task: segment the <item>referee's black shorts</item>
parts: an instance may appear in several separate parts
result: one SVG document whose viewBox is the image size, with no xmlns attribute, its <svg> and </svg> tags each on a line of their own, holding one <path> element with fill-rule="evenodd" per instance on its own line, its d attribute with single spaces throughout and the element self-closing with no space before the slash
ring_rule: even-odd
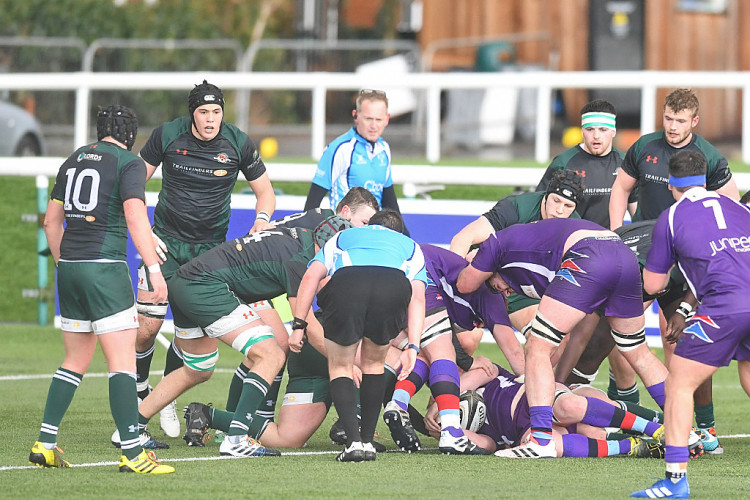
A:
<svg viewBox="0 0 750 500">
<path fill-rule="evenodd" d="M 411 297 L 411 284 L 402 271 L 393 268 L 374 266 L 351 266 L 336 271 L 327 285 L 319 292 L 317 300 L 322 312 L 320 319 L 326 338 L 342 346 L 351 346 L 367 336 L 374 344 L 385 345 L 401 331 Z"/>
</svg>

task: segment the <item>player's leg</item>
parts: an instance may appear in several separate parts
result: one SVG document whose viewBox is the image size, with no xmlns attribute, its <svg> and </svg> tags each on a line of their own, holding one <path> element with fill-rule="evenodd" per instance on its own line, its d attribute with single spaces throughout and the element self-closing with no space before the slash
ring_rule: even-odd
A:
<svg viewBox="0 0 750 500">
<path fill-rule="evenodd" d="M 351 461 L 363 461 L 364 453 L 357 415 L 357 400 L 353 380 L 352 370 L 359 342 L 351 345 L 343 346 L 327 338 L 325 342 L 327 354 L 331 397 L 339 417 L 339 421 L 345 432 L 347 441 L 343 454 L 348 456 L 342 457 L 348 459 L 351 454 Z M 347 450 L 352 451 L 347 455 Z M 354 446 L 355 442 L 359 445 Z"/>
<path fill-rule="evenodd" d="M 531 327 L 525 350 L 526 378 L 526 393 L 529 404 L 532 430 L 531 439 L 541 446 L 545 446 L 551 441 L 552 413 L 552 407 L 555 388 L 554 374 L 552 368 L 550 357 L 565 335 L 572 330 L 575 325 L 585 317 L 585 313 L 550 297 L 543 297 L 536 316 Z"/>
<path fill-rule="evenodd" d="M 62 334 L 65 351 L 65 359 L 53 376 L 49 388 L 40 430 L 37 442 L 33 445 L 29 458 L 30 463 L 43 467 L 70 467 L 69 462 L 62 459 L 61 455 L 57 448 L 57 438 L 59 426 L 92 359 L 96 348 L 97 341 L 93 331 L 85 332 L 80 331 L 74 332 L 62 330 Z M 85 327 L 90 328 L 90 322 L 77 322 Z"/>
<path fill-rule="evenodd" d="M 190 388 L 208 380 L 212 374 L 219 356 L 217 339 L 204 336 L 200 329 L 196 328 L 195 336 L 191 338 L 179 338 L 177 342 L 185 357 L 185 362 L 184 366 L 164 377 L 154 388 L 148 396 L 139 406 L 140 424 L 143 425 L 164 407 L 173 401 Z"/>
<path fill-rule="evenodd" d="M 280 316 L 269 301 L 263 301 L 253 304 L 253 309 L 260 317 L 263 323 L 267 325 L 273 329 L 275 339 L 286 357 L 289 351 L 288 346 L 289 333 L 283 323 Z M 276 405 L 285 369 L 286 363 L 284 363 L 275 377 L 269 389 L 266 399 L 256 413 L 256 417 L 260 417 L 270 421 L 274 420 Z"/>
<path fill-rule="evenodd" d="M 251 363 L 252 369 L 245 378 L 241 394 L 225 440 L 221 443 L 220 454 L 235 457 L 260 456 L 279 456 L 278 451 L 262 447 L 255 439 L 248 436 L 253 416 L 264 400 L 275 377 L 285 360 L 285 356 L 274 337 L 273 330 L 259 319 L 248 306 L 241 304 L 229 315 L 222 318 L 207 328 L 210 333 L 217 336 L 226 344 L 243 353 Z M 223 333 L 230 328 L 234 328 L 230 332 Z"/>
<path fill-rule="evenodd" d="M 642 380 L 652 398 L 660 407 L 664 407 L 664 381 L 667 375 L 667 370 L 663 363 L 653 354 L 646 343 L 645 334 L 645 323 L 644 316 L 628 318 L 607 317 L 612 328 L 612 334 L 618 349 Z"/>
<path fill-rule="evenodd" d="M 715 372 L 717 368 L 683 357 L 676 353 L 672 358 L 670 365 L 670 370 L 666 380 L 665 429 L 666 449 L 665 447 L 666 478 L 656 483 L 651 487 L 635 493 L 631 496 L 647 498 L 653 498 L 653 492 L 658 489 L 664 497 L 666 490 L 679 493 L 683 491 L 689 491 L 687 483 L 687 464 L 689 460 L 688 439 L 692 426 L 693 414 L 693 395 L 698 386 Z M 672 497 L 685 498 L 685 496 L 676 496 Z"/>
<path fill-rule="evenodd" d="M 376 458 L 375 450 L 372 444 L 374 437 L 376 426 L 382 406 L 383 395 L 385 391 L 384 363 L 390 344 L 377 344 L 366 336 L 362 341 L 360 357 L 360 367 L 362 371 L 362 380 L 360 386 L 361 426 L 360 434 L 365 453 L 364 460 L 372 460 Z"/>
</svg>

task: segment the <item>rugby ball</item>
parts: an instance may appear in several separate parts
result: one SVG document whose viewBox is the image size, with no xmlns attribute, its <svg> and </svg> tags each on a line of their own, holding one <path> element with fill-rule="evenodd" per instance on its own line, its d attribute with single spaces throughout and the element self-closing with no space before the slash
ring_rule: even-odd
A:
<svg viewBox="0 0 750 500">
<path fill-rule="evenodd" d="M 486 406 L 482 396 L 475 391 L 469 390 L 460 394 L 459 401 L 459 408 L 461 427 L 476 433 L 484 424 L 486 420 Z"/>
</svg>

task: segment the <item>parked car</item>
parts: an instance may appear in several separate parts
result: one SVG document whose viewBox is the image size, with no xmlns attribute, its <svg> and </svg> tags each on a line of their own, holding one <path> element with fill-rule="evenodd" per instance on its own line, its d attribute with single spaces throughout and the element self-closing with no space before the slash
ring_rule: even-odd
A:
<svg viewBox="0 0 750 500">
<path fill-rule="evenodd" d="M 19 106 L 0 100 L 0 156 L 40 156 L 45 154 L 46 148 L 41 128 L 35 117 Z"/>
</svg>

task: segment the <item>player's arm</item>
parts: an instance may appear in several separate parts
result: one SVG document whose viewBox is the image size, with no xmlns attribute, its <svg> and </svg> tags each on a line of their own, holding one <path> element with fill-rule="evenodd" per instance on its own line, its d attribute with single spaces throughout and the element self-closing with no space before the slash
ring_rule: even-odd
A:
<svg viewBox="0 0 750 500">
<path fill-rule="evenodd" d="M 523 348 L 517 338 L 512 328 L 508 326 L 499 324 L 495 324 L 492 330 L 492 334 L 498 346 L 507 359 L 512 371 L 519 376 L 525 374 L 525 361 Z"/>
<path fill-rule="evenodd" d="M 628 207 L 628 201 L 630 194 L 636 186 L 637 180 L 625 172 L 621 167 L 612 187 L 609 206 L 610 224 L 610 229 L 613 230 L 623 225 L 625 213 Z"/>
<path fill-rule="evenodd" d="M 669 272 L 665 273 L 657 273 L 644 268 L 643 275 L 643 287 L 647 294 L 654 295 L 665 289 L 669 281 Z"/>
<path fill-rule="evenodd" d="M 305 211 L 313 209 L 319 207 L 322 201 L 328 193 L 328 190 L 317 184 L 311 183 L 304 207 Z"/>
<path fill-rule="evenodd" d="M 449 249 L 453 252 L 465 258 L 469 252 L 472 245 L 478 244 L 484 241 L 494 232 L 494 228 L 486 217 L 481 216 L 466 226 L 452 238 Z"/>
<path fill-rule="evenodd" d="M 311 309 L 307 316 L 303 318 L 308 324 L 304 331 L 308 343 L 320 353 L 327 357 L 327 351 L 325 346 L 324 333 L 322 326 Z M 295 297 L 287 297 L 292 311 L 296 311 L 297 298 Z"/>
<path fill-rule="evenodd" d="M 301 281 L 293 308 L 294 318 L 299 319 L 305 318 L 310 314 L 313 300 L 320 282 L 327 274 L 327 269 L 323 263 L 314 259 L 310 264 Z M 289 347 L 292 352 L 300 352 L 302 345 L 305 328 L 295 328 L 292 333 L 289 340 Z"/>
<path fill-rule="evenodd" d="M 252 233 L 266 229 L 270 229 L 274 226 L 269 222 L 274 212 L 276 204 L 276 197 L 272 185 L 266 171 L 262 175 L 248 182 L 256 197 L 256 218 L 254 223 L 249 232 Z"/>
<path fill-rule="evenodd" d="M 680 305 L 675 308 L 674 311 L 668 319 L 665 335 L 665 340 L 671 344 L 675 344 L 679 339 L 686 325 L 687 320 L 690 314 L 694 312 L 698 304 L 698 301 L 690 289 L 682 299 Z"/>
<path fill-rule="evenodd" d="M 159 303 L 167 302 L 167 287 L 159 266 L 159 259 L 157 255 L 155 244 L 153 240 L 145 203 L 139 198 L 129 198 L 123 202 L 123 207 L 127 226 L 134 244 L 149 272 L 149 276 L 154 290 L 154 302 Z"/>
<path fill-rule="evenodd" d="M 408 341 L 409 345 L 419 346 L 424 326 L 425 308 L 425 283 L 420 280 L 414 279 L 410 281 L 411 285 L 411 298 L 407 310 L 407 323 Z M 404 380 L 411 372 L 415 366 L 417 355 L 417 350 L 407 347 L 403 352 L 401 356 L 401 362 L 402 368 L 398 376 L 398 380 Z"/>
<path fill-rule="evenodd" d="M 59 262 L 61 241 L 64 233 L 64 228 L 63 223 L 65 219 L 63 204 L 62 200 L 51 199 L 48 205 L 44 221 L 44 230 L 53 259 L 55 263 Z"/>
<path fill-rule="evenodd" d="M 476 290 L 488 279 L 492 276 L 492 272 L 486 272 L 478 270 L 471 264 L 470 264 L 460 271 L 456 284 L 459 292 L 462 293 L 469 293 Z"/>
<path fill-rule="evenodd" d="M 727 196 L 731 198 L 736 201 L 739 201 L 740 197 L 739 191 L 733 176 L 729 181 L 720 188 L 715 191 L 718 193 Z"/>
<path fill-rule="evenodd" d="M 157 166 L 155 166 L 144 160 L 146 167 L 147 172 L 146 173 L 146 179 L 147 181 L 151 179 L 157 168 Z"/>
</svg>

